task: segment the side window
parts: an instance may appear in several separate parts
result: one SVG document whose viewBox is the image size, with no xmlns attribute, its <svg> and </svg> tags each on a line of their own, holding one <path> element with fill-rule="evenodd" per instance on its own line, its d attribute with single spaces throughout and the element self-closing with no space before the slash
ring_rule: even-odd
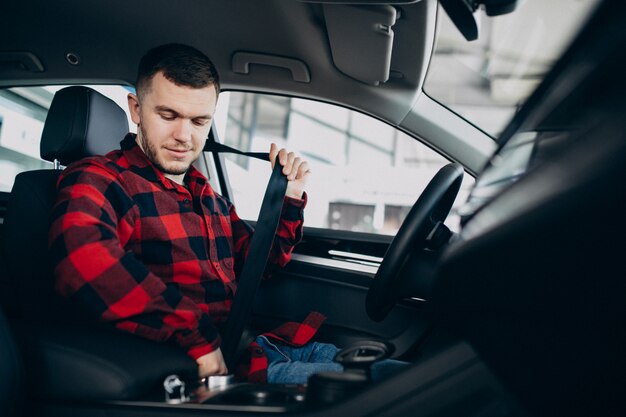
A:
<svg viewBox="0 0 626 417">
<path fill-rule="evenodd" d="M 0 90 L 0 191 L 7 192 L 11 190 L 15 176 L 22 171 L 51 167 L 51 164 L 39 159 L 39 144 L 44 122 L 53 93 L 40 88 L 14 88 Z"/>
<path fill-rule="evenodd" d="M 308 203 L 305 213 L 305 225 L 313 227 L 391 235 L 395 234 L 409 210 L 435 173 L 449 161 L 425 145 L 395 128 L 369 116 L 337 106 L 303 99 L 241 92 L 225 92 L 220 95 L 216 117 L 216 126 L 222 142 L 242 150 L 268 152 L 271 142 L 294 151 L 308 160 L 313 174 L 307 187 Z M 268 163 L 238 156 L 226 155 L 226 166 L 233 191 L 233 200 L 241 218 L 256 220 L 270 172 Z M 463 202 L 473 179 L 466 175 L 462 192 L 457 201 Z M 450 227 L 458 229 L 458 217 L 454 213 L 449 219 Z"/>
<path fill-rule="evenodd" d="M 0 192 L 10 192 L 16 175 L 24 171 L 47 168 L 51 168 L 52 164 L 40 158 L 40 141 L 46 116 L 55 92 L 65 86 L 40 86 L 0 89 Z M 123 109 L 127 110 L 126 97 L 130 90 L 126 87 L 118 86 L 90 86 L 118 103 Z"/>
</svg>

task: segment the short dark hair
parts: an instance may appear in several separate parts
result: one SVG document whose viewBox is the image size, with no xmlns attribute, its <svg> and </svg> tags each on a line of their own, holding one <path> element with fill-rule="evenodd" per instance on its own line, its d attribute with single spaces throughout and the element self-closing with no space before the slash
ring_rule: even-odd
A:
<svg viewBox="0 0 626 417">
<path fill-rule="evenodd" d="M 214 86 L 218 95 L 220 91 L 219 76 L 213 63 L 206 55 L 195 48 L 187 45 L 173 43 L 159 46 L 149 50 L 140 60 L 135 86 L 138 95 L 145 93 L 153 76 L 162 70 L 164 77 L 178 85 L 194 88 L 203 88 L 210 85 Z"/>
</svg>

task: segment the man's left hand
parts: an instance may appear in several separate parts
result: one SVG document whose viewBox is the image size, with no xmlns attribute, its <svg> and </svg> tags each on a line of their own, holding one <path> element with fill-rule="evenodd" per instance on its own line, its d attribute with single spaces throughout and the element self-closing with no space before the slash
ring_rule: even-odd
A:
<svg viewBox="0 0 626 417">
<path fill-rule="evenodd" d="M 273 169 L 276 156 L 278 155 L 279 161 L 283 168 L 282 172 L 287 177 L 288 181 L 286 196 L 298 199 L 302 198 L 306 183 L 311 172 L 307 161 L 303 160 L 294 153 L 293 152 L 289 152 L 284 148 L 279 150 L 276 144 L 272 143 L 270 149 L 269 156 Z"/>
</svg>

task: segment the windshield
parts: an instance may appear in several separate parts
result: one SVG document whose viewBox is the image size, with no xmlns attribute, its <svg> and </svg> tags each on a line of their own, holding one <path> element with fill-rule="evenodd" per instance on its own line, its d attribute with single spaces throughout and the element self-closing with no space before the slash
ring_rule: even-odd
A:
<svg viewBox="0 0 626 417">
<path fill-rule="evenodd" d="M 435 49 L 430 65 L 424 89 L 428 95 L 462 116 L 492 136 L 497 137 L 511 119 L 516 110 L 543 79 L 545 75 L 572 40 L 599 0 L 527 0 L 521 2 L 513 13 L 489 18 L 482 10 L 476 13 L 479 20 L 479 40 L 467 42 L 440 6 L 438 13 L 438 32 Z"/>
</svg>

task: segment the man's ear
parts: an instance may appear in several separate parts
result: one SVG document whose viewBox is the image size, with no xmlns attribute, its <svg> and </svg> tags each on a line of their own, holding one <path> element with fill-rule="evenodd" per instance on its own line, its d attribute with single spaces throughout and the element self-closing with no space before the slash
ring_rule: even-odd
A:
<svg viewBox="0 0 626 417">
<path fill-rule="evenodd" d="M 138 96 L 132 93 L 129 93 L 127 97 L 128 105 L 131 117 L 131 121 L 132 120 L 134 124 L 139 125 L 140 123 L 140 115 L 139 108 L 140 106 Z"/>
</svg>

